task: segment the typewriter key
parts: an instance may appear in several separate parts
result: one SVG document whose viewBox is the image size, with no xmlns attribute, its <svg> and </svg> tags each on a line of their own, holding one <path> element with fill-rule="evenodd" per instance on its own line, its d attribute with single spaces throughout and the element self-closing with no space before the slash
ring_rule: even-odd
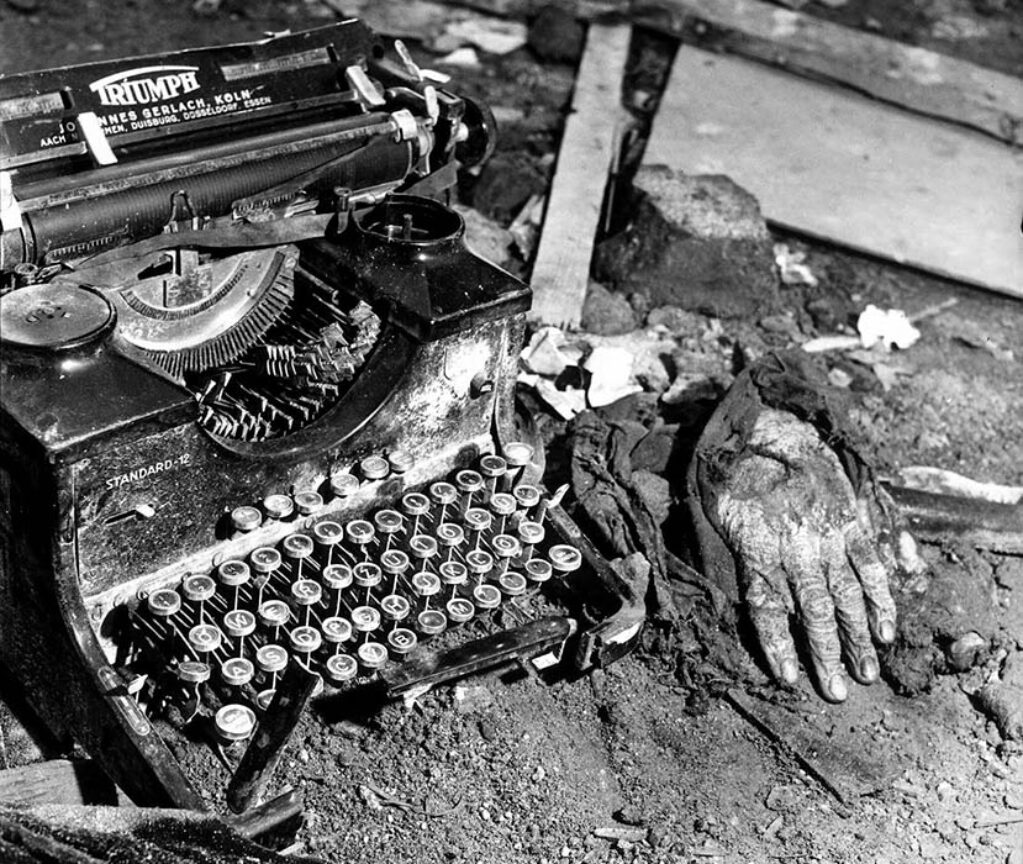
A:
<svg viewBox="0 0 1023 864">
<path fill-rule="evenodd" d="M 387 457 L 390 469 L 393 473 L 400 474 L 404 474 L 414 465 L 414 461 L 409 453 L 399 450 L 393 450 Z"/>
<path fill-rule="evenodd" d="M 420 516 L 429 512 L 430 506 L 430 500 L 426 495 L 416 492 L 411 492 L 405 494 L 402 498 L 402 508 L 408 516 Z"/>
<path fill-rule="evenodd" d="M 374 541 L 376 532 L 373 524 L 365 520 L 353 520 L 346 525 L 348 539 L 355 544 L 362 547 L 364 555 L 368 561 L 368 552 L 365 547 Z"/>
<path fill-rule="evenodd" d="M 429 496 L 433 502 L 441 507 L 438 522 L 443 523 L 446 519 L 447 507 L 458 499 L 458 491 L 454 485 L 443 481 L 433 482 L 429 488 Z"/>
<path fill-rule="evenodd" d="M 388 550 L 381 554 L 380 559 L 380 565 L 383 571 L 389 575 L 398 576 L 407 571 L 411 565 L 408 555 L 402 550 Z"/>
<path fill-rule="evenodd" d="M 464 512 L 463 517 L 467 528 L 474 538 L 473 548 L 478 550 L 482 539 L 483 533 L 491 527 L 492 523 L 492 517 L 490 512 L 482 508 L 470 508 Z"/>
<path fill-rule="evenodd" d="M 182 608 L 182 601 L 180 596 L 174 589 L 164 588 L 152 592 L 147 598 L 147 607 L 152 615 L 165 618 L 175 615 Z"/>
<path fill-rule="evenodd" d="M 351 611 L 351 619 L 355 630 L 361 633 L 368 633 L 376 630 L 380 627 L 381 621 L 381 617 L 380 613 L 376 608 L 364 605 L 356 607 Z"/>
<path fill-rule="evenodd" d="M 368 589 L 379 585 L 382 580 L 382 570 L 377 564 L 370 562 L 362 562 L 354 566 L 353 572 L 355 584 L 360 587 L 364 587 Z"/>
<path fill-rule="evenodd" d="M 231 638 L 243 638 L 254 633 L 256 626 L 256 616 L 250 611 L 242 609 L 236 609 L 230 611 L 225 614 L 223 620 L 224 630 Z"/>
<path fill-rule="evenodd" d="M 250 506 L 240 506 L 231 511 L 230 518 L 231 523 L 234 530 L 240 532 L 249 532 L 254 530 L 262 524 L 262 514 L 258 508 Z"/>
<path fill-rule="evenodd" d="M 505 534 L 498 534 L 492 538 L 491 543 L 495 556 L 501 560 L 501 573 L 506 572 L 509 565 L 510 560 L 518 556 L 521 552 L 521 546 L 517 538 L 511 535 Z"/>
<path fill-rule="evenodd" d="M 286 623 L 290 617 L 290 608 L 284 601 L 273 599 L 263 602 L 259 607 L 258 612 L 259 618 L 263 625 L 269 627 L 278 628 Z"/>
<path fill-rule="evenodd" d="M 479 467 L 480 472 L 486 480 L 489 496 L 492 497 L 497 491 L 497 485 L 498 481 L 507 471 L 508 465 L 505 459 L 497 455 L 486 455 L 480 458 Z"/>
<path fill-rule="evenodd" d="M 489 504 L 491 511 L 496 515 L 500 517 L 500 522 L 498 528 L 498 533 L 505 533 L 507 517 L 513 514 L 517 508 L 517 504 L 516 500 L 512 494 L 502 492 L 498 492 L 491 496 Z"/>
<path fill-rule="evenodd" d="M 314 547 L 313 541 L 308 535 L 297 533 L 288 536 L 284 538 L 281 544 L 282 550 L 285 556 L 291 559 L 300 561 L 312 555 Z"/>
<path fill-rule="evenodd" d="M 319 545 L 328 548 L 328 554 L 332 551 L 332 547 L 343 541 L 344 531 L 342 525 L 333 521 L 325 520 L 314 525 L 311 530 L 314 541 Z"/>
<path fill-rule="evenodd" d="M 436 527 L 435 534 L 439 543 L 448 549 L 447 559 L 450 561 L 456 548 L 462 545 L 465 539 L 465 533 L 461 526 L 453 523 L 441 523 Z"/>
<path fill-rule="evenodd" d="M 221 677 L 225 684 L 238 687 L 248 684 L 253 679 L 255 672 L 254 664 L 246 658 L 236 657 L 224 661 L 221 665 L 220 670 Z"/>
<path fill-rule="evenodd" d="M 336 654 L 327 659 L 325 666 L 325 670 L 328 677 L 333 681 L 337 683 L 342 683 L 351 680 L 356 677 L 358 669 L 357 662 L 350 655 L 344 654 Z"/>
<path fill-rule="evenodd" d="M 490 610 L 499 607 L 501 602 L 501 593 L 495 586 L 488 584 L 482 584 L 476 586 L 473 590 L 473 599 L 477 607 L 482 610 Z"/>
<path fill-rule="evenodd" d="M 374 456 L 365 457 L 359 464 L 360 472 L 365 480 L 370 481 L 382 480 L 388 476 L 390 472 L 390 466 L 387 460 L 379 456 Z"/>
<path fill-rule="evenodd" d="M 520 574 L 516 572 L 509 571 L 501 574 L 498 579 L 498 584 L 502 592 L 506 595 L 512 597 L 521 595 L 525 593 L 527 586 L 526 578 Z"/>
<path fill-rule="evenodd" d="M 405 656 L 415 648 L 418 641 L 417 635 L 411 630 L 401 627 L 396 627 L 387 634 L 387 643 L 392 652 L 400 656 Z"/>
<path fill-rule="evenodd" d="M 341 591 L 350 586 L 353 581 L 353 573 L 351 568 L 346 565 L 336 564 L 325 567 L 322 573 L 322 580 L 327 587 L 339 592 L 339 597 Z"/>
<path fill-rule="evenodd" d="M 524 468 L 531 463 L 534 453 L 534 447 L 524 442 L 510 442 L 502 449 L 502 454 L 508 464 L 508 470 L 500 480 L 501 491 L 509 491 L 513 489 Z"/>
<path fill-rule="evenodd" d="M 217 574 L 218 578 L 223 585 L 230 587 L 238 587 L 247 583 L 251 577 L 251 571 L 248 565 L 244 561 L 236 560 L 230 560 L 220 564 L 217 570 Z"/>
<path fill-rule="evenodd" d="M 455 478 L 455 484 L 462 493 L 461 511 L 464 516 L 472 507 L 473 495 L 484 488 L 484 484 L 483 477 L 477 472 L 470 469 L 464 469 L 456 473 Z"/>
<path fill-rule="evenodd" d="M 288 518 L 293 514 L 295 507 L 294 502 L 290 496 L 282 494 L 272 494 L 264 498 L 262 503 L 264 511 L 269 519 L 282 520 Z"/>
<path fill-rule="evenodd" d="M 548 581 L 552 575 L 552 568 L 550 562 L 540 558 L 531 558 L 525 563 L 524 568 L 526 577 L 531 581 L 539 584 Z"/>
<path fill-rule="evenodd" d="M 422 534 L 417 534 L 409 539 L 409 548 L 413 556 L 423 562 L 423 566 L 427 566 L 429 560 L 438 554 L 439 549 L 437 540 L 433 536 Z"/>
<path fill-rule="evenodd" d="M 432 636 L 437 635 L 443 632 L 447 626 L 447 619 L 442 611 L 430 609 L 421 611 L 417 617 L 417 626 L 422 634 Z"/>
<path fill-rule="evenodd" d="M 193 602 L 203 602 L 213 596 L 216 591 L 216 585 L 213 579 L 208 576 L 199 574 L 194 574 L 185 577 L 182 582 L 182 591 L 187 599 Z"/>
<path fill-rule="evenodd" d="M 474 575 L 479 579 L 487 574 L 493 569 L 494 563 L 494 557 L 488 552 L 484 550 L 473 550 L 465 555 L 465 562 L 470 573 Z"/>
<path fill-rule="evenodd" d="M 527 561 L 532 558 L 533 550 L 535 546 L 543 541 L 546 532 L 543 526 L 538 522 L 528 520 L 524 520 L 519 523 L 517 532 L 519 540 L 522 544 L 524 548 L 524 556 Z"/>
<path fill-rule="evenodd" d="M 454 561 L 447 561 L 440 565 L 439 570 L 440 577 L 444 584 L 454 586 L 463 584 L 467 581 L 468 575 L 468 571 L 465 565 L 460 562 Z"/>
<path fill-rule="evenodd" d="M 414 574 L 411 579 L 413 589 L 418 596 L 426 598 L 436 595 L 441 590 L 441 581 L 439 577 L 428 571 L 421 571 Z"/>
<path fill-rule="evenodd" d="M 578 549 L 572 546 L 565 544 L 560 544 L 551 547 L 548 553 L 548 557 L 553 568 L 561 573 L 567 573 L 575 571 L 579 569 L 582 563 L 582 556 Z"/>
<path fill-rule="evenodd" d="M 359 661 L 364 668 L 368 670 L 377 670 L 387 663 L 388 655 L 387 649 L 382 644 L 375 642 L 366 642 L 359 646 L 356 652 Z"/>
<path fill-rule="evenodd" d="M 320 631 L 310 626 L 300 626 L 294 628 L 289 635 L 290 644 L 293 652 L 297 654 L 303 654 L 308 655 L 312 653 L 318 650 L 322 644 L 322 637 Z M 305 661 L 308 662 L 308 656 Z"/>
<path fill-rule="evenodd" d="M 222 643 L 222 633 L 218 627 L 208 624 L 200 624 L 191 628 L 188 633 L 188 642 L 195 651 L 201 654 L 214 652 L 218 650 Z"/>
<path fill-rule="evenodd" d="M 177 666 L 176 673 L 178 678 L 183 682 L 191 684 L 200 684 L 209 680 L 211 673 L 210 667 L 207 663 L 199 661 L 182 661 Z"/>
<path fill-rule="evenodd" d="M 401 514 L 394 510 L 390 509 L 382 509 L 374 515 L 374 523 L 377 531 L 386 537 L 387 548 L 389 549 L 394 535 L 401 532 L 404 520 Z"/>
<path fill-rule="evenodd" d="M 288 661 L 288 653 L 282 646 L 274 644 L 268 644 L 260 647 L 257 651 L 255 656 L 257 667 L 265 673 L 276 674 L 286 668 Z"/>
<path fill-rule="evenodd" d="M 334 473 L 331 477 L 330 483 L 332 493 L 335 497 L 346 498 L 355 493 L 359 487 L 359 481 L 354 475 L 346 471 Z"/>
<path fill-rule="evenodd" d="M 281 566 L 282 560 L 280 553 L 275 549 L 271 547 L 259 547 L 251 552 L 249 558 L 252 569 L 257 573 L 262 574 L 268 574 L 273 572 Z"/>
<path fill-rule="evenodd" d="M 391 621 L 401 621 L 408 617 L 411 611 L 411 605 L 405 596 L 395 594 L 385 596 L 381 599 L 380 604 L 383 615 Z"/>
<path fill-rule="evenodd" d="M 251 736 L 255 728 L 256 720 L 255 713 L 246 706 L 238 704 L 228 704 L 219 709 L 215 716 L 215 726 L 218 734 L 226 741 L 235 742 L 245 740 Z"/>
<path fill-rule="evenodd" d="M 319 493 L 312 491 L 297 492 L 294 496 L 294 501 L 300 515 L 308 516 L 317 512 L 323 507 L 324 503 L 322 496 Z"/>
<path fill-rule="evenodd" d="M 526 484 L 520 484 L 513 492 L 515 498 L 520 508 L 527 511 L 534 507 L 540 502 L 541 494 L 538 488 L 534 486 Z"/>
<path fill-rule="evenodd" d="M 471 620 L 475 613 L 475 607 L 473 603 L 464 598 L 453 598 L 446 603 L 447 616 L 453 621 L 459 623 L 463 623 Z"/>
<path fill-rule="evenodd" d="M 319 603 L 322 598 L 322 588 L 319 582 L 308 579 L 302 579 L 292 583 L 290 591 L 293 600 L 299 605 L 308 607 Z"/>
<path fill-rule="evenodd" d="M 346 619 L 336 616 L 332 616 L 324 619 L 321 623 L 321 629 L 324 639 L 329 642 L 338 645 L 351 639 L 353 631 L 351 623 Z"/>
</svg>

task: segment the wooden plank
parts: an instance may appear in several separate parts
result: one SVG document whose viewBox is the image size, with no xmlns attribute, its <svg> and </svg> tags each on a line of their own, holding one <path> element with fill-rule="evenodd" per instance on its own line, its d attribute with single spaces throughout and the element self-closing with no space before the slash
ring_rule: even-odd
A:
<svg viewBox="0 0 1023 864">
<path fill-rule="evenodd" d="M 63 805 L 102 804 L 117 804 L 121 797 L 116 787 L 94 762 L 87 760 L 72 761 L 61 759 L 53 759 L 0 771 L 0 803 L 7 805 L 32 806 L 47 804 Z"/>
<path fill-rule="evenodd" d="M 740 59 L 683 47 L 679 52 L 644 156 L 644 164 L 662 164 L 687 173 L 724 173 L 756 196 L 767 219 L 778 226 L 1014 296 L 1023 297 L 1023 236 L 1020 231 L 1020 205 L 1023 200 L 1023 152 L 978 133 L 923 118 L 854 94 Z"/>
<path fill-rule="evenodd" d="M 562 0 L 557 4 L 584 18 L 614 6 L 621 12 L 630 12 L 632 22 L 694 42 L 719 48 L 817 79 L 839 83 L 885 101 L 971 127 L 1018 145 L 1023 143 L 1023 83 L 1017 78 L 944 55 L 754 0 L 638 0 L 596 4 L 590 0 Z M 528 16 L 540 5 L 539 0 L 454 0 L 458 4 L 511 16 Z"/>
<path fill-rule="evenodd" d="M 531 277 L 533 292 L 532 316 L 544 323 L 564 327 L 578 327 L 588 284 L 590 267 L 609 171 L 616 158 L 620 138 L 621 90 L 632 29 L 627 25 L 591 24 L 588 29 L 586 45 L 577 76 L 571 111 L 566 123 Z"/>
</svg>

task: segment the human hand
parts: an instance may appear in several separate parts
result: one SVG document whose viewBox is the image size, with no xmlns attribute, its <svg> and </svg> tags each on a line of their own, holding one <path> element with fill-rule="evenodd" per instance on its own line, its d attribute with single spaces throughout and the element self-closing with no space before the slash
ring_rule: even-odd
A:
<svg viewBox="0 0 1023 864">
<path fill-rule="evenodd" d="M 843 657 L 852 676 L 863 685 L 875 682 L 880 674 L 874 643 L 891 643 L 895 637 L 896 612 L 888 581 L 895 562 L 883 504 L 873 486 L 858 497 L 837 456 L 810 424 L 783 410 L 767 409 L 758 414 L 744 448 L 717 479 L 716 514 L 718 527 L 736 558 L 746 606 L 772 674 L 789 685 L 797 680 L 799 667 L 789 622 L 793 613 L 804 630 L 819 689 L 827 700 L 845 701 L 848 691 L 842 665 Z"/>
</svg>

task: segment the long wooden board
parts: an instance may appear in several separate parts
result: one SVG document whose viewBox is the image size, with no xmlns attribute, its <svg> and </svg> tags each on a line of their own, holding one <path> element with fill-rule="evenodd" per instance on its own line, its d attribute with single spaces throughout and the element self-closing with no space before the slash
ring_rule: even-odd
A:
<svg viewBox="0 0 1023 864">
<path fill-rule="evenodd" d="M 826 79 L 913 110 L 968 125 L 1010 142 L 1023 145 L 1023 80 L 942 54 L 754 0 L 568 0 L 554 0 L 560 6 L 583 18 L 614 12 L 629 15 L 633 23 L 681 37 L 684 41 L 715 47 L 818 79 Z M 553 0 L 453 0 L 458 4 L 509 16 L 526 17 Z"/>
<path fill-rule="evenodd" d="M 534 292 L 532 316 L 544 323 L 564 327 L 578 327 L 588 285 L 590 265 L 609 173 L 619 145 L 621 108 L 621 91 L 632 28 L 623 24 L 607 25 L 593 23 L 588 28 L 585 48 L 577 76 L 571 112 L 566 122 L 530 281 Z"/>
<path fill-rule="evenodd" d="M 869 99 L 735 57 L 716 55 L 686 46 L 679 51 L 655 121 L 643 163 L 663 164 L 686 173 L 725 173 L 759 199 L 764 216 L 776 225 L 1007 294 L 1023 298 L 1023 234 L 1019 231 L 1023 201 L 1023 152 L 973 131 L 920 117 Z"/>
</svg>

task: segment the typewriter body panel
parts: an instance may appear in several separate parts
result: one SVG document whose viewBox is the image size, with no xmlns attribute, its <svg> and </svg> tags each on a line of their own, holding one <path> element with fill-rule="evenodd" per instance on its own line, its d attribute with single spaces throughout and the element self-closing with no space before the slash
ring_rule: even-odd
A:
<svg viewBox="0 0 1023 864">
<path fill-rule="evenodd" d="M 342 691 L 415 654 L 415 642 L 489 624 L 505 603 L 556 597 L 575 632 L 563 659 L 577 670 L 610 661 L 630 649 L 642 624 L 642 599 L 600 557 L 541 486 L 527 446 L 514 442 L 512 392 L 530 297 L 528 287 L 465 248 L 461 218 L 441 203 L 458 159 L 485 154 L 490 129 L 485 111 L 433 86 L 410 61 L 390 65 L 369 30 L 351 23 L 261 43 L 0 80 L 8 203 L 1 237 L 8 290 L 0 298 L 0 654 L 54 732 L 77 739 L 138 804 L 206 807 L 163 738 L 168 704 L 183 740 L 215 727 L 226 740 L 245 740 L 271 703 L 282 657 L 300 663 Z M 68 134 L 68 110 L 83 82 L 120 83 L 122 101 L 172 84 L 127 86 L 153 65 L 171 75 L 190 67 L 254 79 L 268 68 L 284 76 L 249 115 L 213 116 L 110 132 L 97 141 Z M 330 142 L 308 163 L 278 145 L 296 117 Z M 245 133 L 264 166 L 212 151 L 227 128 Z M 26 128 L 62 122 L 66 144 L 38 148 Z M 288 75 L 317 71 L 302 102 Z M 228 711 L 250 724 L 238 736 Z M 103 165 L 104 141 L 116 160 Z"/>
</svg>

